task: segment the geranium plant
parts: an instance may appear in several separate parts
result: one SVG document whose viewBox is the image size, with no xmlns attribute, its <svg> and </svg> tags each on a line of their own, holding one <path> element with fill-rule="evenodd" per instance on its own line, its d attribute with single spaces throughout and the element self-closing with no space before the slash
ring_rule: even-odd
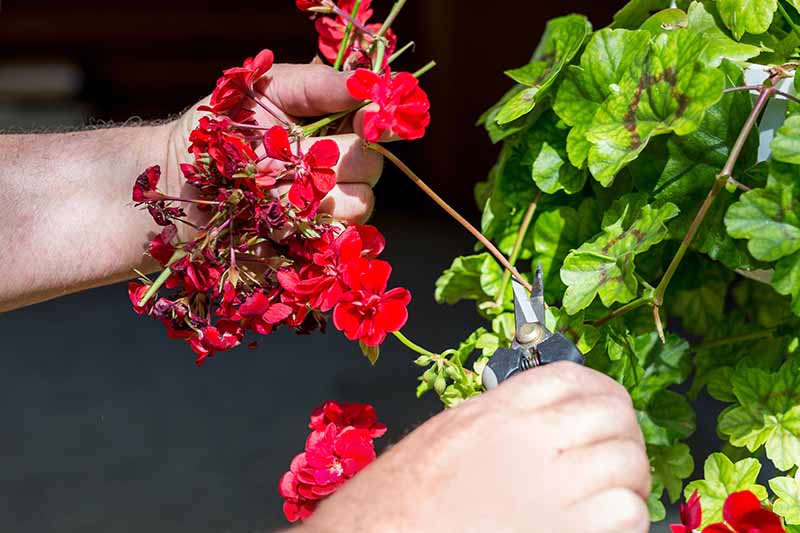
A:
<svg viewBox="0 0 800 533">
<path fill-rule="evenodd" d="M 151 167 L 136 180 L 133 197 L 166 229 L 150 243 L 149 254 L 165 267 L 158 279 L 143 278 L 129 287 L 135 310 L 163 321 L 170 335 L 188 341 L 199 360 L 242 343 L 246 330 L 265 335 L 282 325 L 305 332 L 324 326 L 326 316 L 375 363 L 379 346 L 390 333 L 418 355 L 415 363 L 424 369 L 416 393 L 436 392 L 448 408 L 483 392 L 480 373 L 493 352 L 514 337 L 511 276 L 529 287 L 531 265 L 544 265 L 549 328 L 569 336 L 586 355 L 587 364 L 619 380 L 631 393 L 652 462 L 653 488 L 649 504 L 653 520 L 665 517 L 665 504 L 687 497 L 682 530 L 724 531 L 763 526 L 765 531 L 800 530 L 800 361 L 796 356 L 800 341 L 800 110 L 793 86 L 800 45 L 800 2 L 783 0 L 631 0 L 617 13 L 610 27 L 595 30 L 585 16 L 569 15 L 550 21 L 529 63 L 506 72 L 514 87 L 478 121 L 501 151 L 496 165 L 474 192 L 483 217 L 478 229 L 457 213 L 379 141 L 422 138 L 430 120 L 428 99 L 417 81 L 433 64 L 412 73 L 395 71 L 394 62 L 412 47 L 390 31 L 406 0 L 397 0 L 383 23 L 372 23 L 370 0 L 296 0 L 298 8 L 314 17 L 321 55 L 336 69 L 352 71 L 347 86 L 362 106 L 309 123 L 262 126 L 258 118 L 275 114 L 258 99 L 259 83 L 272 66 L 272 52 L 264 51 L 223 75 L 191 140 L 194 163 L 182 168 L 195 193 L 188 198 L 168 197 L 157 190 L 159 170 Z M 366 146 L 383 154 L 477 238 L 475 254 L 457 257 L 436 283 L 435 298 L 444 305 L 472 299 L 487 323 L 454 348 L 441 351 L 422 348 L 400 332 L 407 319 L 408 290 L 387 288 L 391 267 L 377 258 L 386 244 L 376 227 L 347 225 L 319 211 L 320 202 L 335 182 L 336 144 L 308 139 L 345 124 L 354 112 L 367 105 L 363 129 Z M 328 404 L 312 415 L 308 442 L 280 483 L 289 519 L 307 518 L 317 503 L 375 458 L 371 440 L 384 432 L 369 406 Z M 704 478 L 685 485 L 695 466 L 687 440 L 697 426 L 692 401 L 704 391 L 727 405 L 716 420 L 723 450 L 706 458 Z M 182 203 L 197 203 L 209 216 L 190 242 L 177 242 L 175 223 L 187 222 Z M 768 481 L 771 492 L 755 480 L 767 461 L 783 474 Z"/>
</svg>

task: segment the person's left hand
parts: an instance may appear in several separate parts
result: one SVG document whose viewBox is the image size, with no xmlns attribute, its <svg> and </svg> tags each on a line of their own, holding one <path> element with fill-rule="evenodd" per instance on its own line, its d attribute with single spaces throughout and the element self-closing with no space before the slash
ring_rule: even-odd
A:
<svg viewBox="0 0 800 533">
<path fill-rule="evenodd" d="M 255 86 L 262 99 L 262 103 L 283 120 L 291 124 L 310 117 L 319 117 L 355 108 L 360 102 L 351 97 L 346 88 L 349 73 L 339 72 L 322 64 L 275 64 Z M 349 127 L 348 131 L 327 137 L 317 137 L 305 140 L 300 144 L 303 150 L 322 138 L 329 138 L 336 142 L 340 151 L 340 161 L 334 168 L 337 175 L 337 184 L 323 201 L 321 210 L 349 223 L 363 223 L 370 217 L 374 204 L 373 187 L 377 182 L 383 170 L 383 157 L 377 153 L 364 147 L 362 138 Z M 166 184 L 168 191 L 183 191 L 183 195 L 190 192 L 184 186 L 185 181 L 179 170 L 179 164 L 193 161 L 188 151 L 190 133 L 204 114 L 196 108 L 208 102 L 206 98 L 188 111 L 173 124 L 171 129 Z M 261 107 L 253 105 L 256 120 L 262 126 L 284 125 Z M 352 124 L 361 125 L 364 110 L 355 113 Z M 277 192 L 284 193 L 287 186 L 277 187 Z M 256 150 L 263 155 L 263 146 Z"/>
</svg>

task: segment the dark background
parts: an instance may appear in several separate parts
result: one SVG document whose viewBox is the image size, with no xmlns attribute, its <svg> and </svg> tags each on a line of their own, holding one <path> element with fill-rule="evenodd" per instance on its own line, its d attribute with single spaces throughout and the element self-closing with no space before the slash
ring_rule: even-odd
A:
<svg viewBox="0 0 800 533">
<path fill-rule="evenodd" d="M 286 332 L 268 338 L 256 352 L 243 348 L 219 356 L 197 370 L 188 347 L 166 339 L 161 325 L 133 315 L 122 285 L 75 295 L 0 316 L 0 532 L 124 532 L 131 531 L 254 532 L 284 526 L 276 487 L 280 475 L 303 444 L 309 411 L 327 399 L 372 402 L 391 429 L 382 445 L 399 439 L 404 432 L 438 410 L 438 401 L 413 399 L 417 370 L 410 362 L 413 356 L 390 339 L 375 369 L 337 332 L 302 339 Z M 49 129 L 139 118 L 161 119 L 187 108 L 210 91 L 220 71 L 269 46 L 281 62 L 307 62 L 314 56 L 316 37 L 312 24 L 287 0 L 222 2 L 177 0 L 110 2 L 103 0 L 5 0 L 0 11 L 0 128 Z M 417 52 L 402 59 L 402 67 L 412 71 L 434 57 L 440 65 L 423 80 L 433 104 L 433 123 L 425 140 L 396 146 L 398 152 L 436 189 L 474 220 L 479 218 L 472 199 L 472 185 L 485 177 L 498 152 L 473 122 L 511 85 L 501 71 L 527 63 L 547 19 L 574 11 L 588 14 L 596 27 L 605 25 L 621 2 L 511 0 L 495 3 L 454 0 L 412 0 L 395 26 L 402 40 L 417 41 Z M 452 345 L 479 324 L 472 307 L 438 308 L 432 298 L 434 280 L 455 256 L 471 251 L 471 238 L 432 207 L 428 199 L 391 168 L 377 187 L 378 205 L 374 221 L 388 237 L 387 258 L 395 265 L 395 282 L 409 288 L 415 296 L 406 333 L 436 351 Z M 379 17 L 388 10 L 389 0 L 373 0 Z"/>
</svg>

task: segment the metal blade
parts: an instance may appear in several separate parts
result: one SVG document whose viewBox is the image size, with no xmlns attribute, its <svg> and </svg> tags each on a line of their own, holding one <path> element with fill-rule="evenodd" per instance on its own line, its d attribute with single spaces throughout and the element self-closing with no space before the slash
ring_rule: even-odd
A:
<svg viewBox="0 0 800 533">
<path fill-rule="evenodd" d="M 525 324 L 536 323 L 540 321 L 532 305 L 529 293 L 515 278 L 512 283 L 514 298 L 515 320 L 515 327 L 518 328 Z"/>
<path fill-rule="evenodd" d="M 532 291 L 530 297 L 532 308 L 537 317 L 539 322 L 543 324 L 545 323 L 545 308 L 543 284 L 543 276 L 542 265 L 540 261 L 537 267 L 532 287 Z"/>
</svg>

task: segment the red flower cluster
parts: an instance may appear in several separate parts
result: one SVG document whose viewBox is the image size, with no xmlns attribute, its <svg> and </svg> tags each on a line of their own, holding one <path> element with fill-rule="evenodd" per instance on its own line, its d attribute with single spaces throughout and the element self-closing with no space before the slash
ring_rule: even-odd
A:
<svg viewBox="0 0 800 533">
<path fill-rule="evenodd" d="M 193 163 L 180 167 L 193 192 L 185 198 L 169 197 L 159 191 L 160 168 L 151 167 L 135 180 L 132 198 L 137 205 L 145 205 L 163 231 L 149 242 L 148 253 L 165 270 L 157 280 L 144 279 L 130 284 L 129 293 L 135 312 L 155 317 L 164 324 L 170 337 L 186 341 L 197 355 L 197 363 L 240 344 L 248 330 L 266 336 L 282 324 L 303 333 L 325 327 L 324 313 L 333 311 L 334 323 L 350 339 L 375 347 L 405 324 L 410 295 L 406 289 L 386 289 L 391 266 L 377 259 L 386 242 L 374 226 L 348 226 L 319 211 L 321 202 L 336 184 L 335 168 L 340 158 L 338 145 L 331 139 L 319 140 L 301 153 L 296 131 L 279 126 L 262 128 L 254 121 L 255 84 L 272 67 L 273 55 L 266 49 L 240 67 L 224 71 L 206 109 L 213 114 L 201 119 L 189 138 Z M 179 241 L 176 224 L 188 223 L 184 210 L 175 204 L 195 204 L 208 218 L 201 227 L 192 222 L 196 235 L 188 241 Z M 278 185 L 288 184 L 288 192 L 279 194 Z M 173 291 L 169 295 L 157 294 L 162 289 Z"/>
<path fill-rule="evenodd" d="M 376 458 L 373 441 L 386 433 L 386 427 L 378 422 L 374 407 L 364 404 L 328 402 L 312 413 L 309 426 L 313 431 L 307 438 L 304 452 L 297 455 L 291 463 L 290 470 L 283 475 L 279 483 L 279 492 L 285 500 L 283 508 L 286 518 L 292 522 L 309 518 L 320 501 L 334 492 Z"/>
<path fill-rule="evenodd" d="M 357 70 L 347 83 L 347 88 L 353 97 L 360 100 L 370 100 L 379 106 L 379 111 L 366 113 L 364 119 L 364 137 L 371 142 L 379 142 L 386 132 L 390 132 L 405 140 L 412 140 L 422 138 L 430 121 L 430 103 L 427 95 L 419 86 L 418 80 L 411 74 L 402 71 L 393 77 L 388 65 L 381 76 L 369 70 L 363 69 Z"/>
<path fill-rule="evenodd" d="M 786 533 L 781 518 L 770 510 L 764 508 L 756 495 L 749 491 L 744 491 L 730 494 L 725 502 L 723 509 L 724 522 L 712 524 L 703 529 L 701 533 Z M 670 526 L 673 533 L 691 533 L 699 529 L 702 519 L 702 512 L 699 495 L 695 492 L 687 502 L 680 507 L 681 524 L 674 524 Z"/>
</svg>

